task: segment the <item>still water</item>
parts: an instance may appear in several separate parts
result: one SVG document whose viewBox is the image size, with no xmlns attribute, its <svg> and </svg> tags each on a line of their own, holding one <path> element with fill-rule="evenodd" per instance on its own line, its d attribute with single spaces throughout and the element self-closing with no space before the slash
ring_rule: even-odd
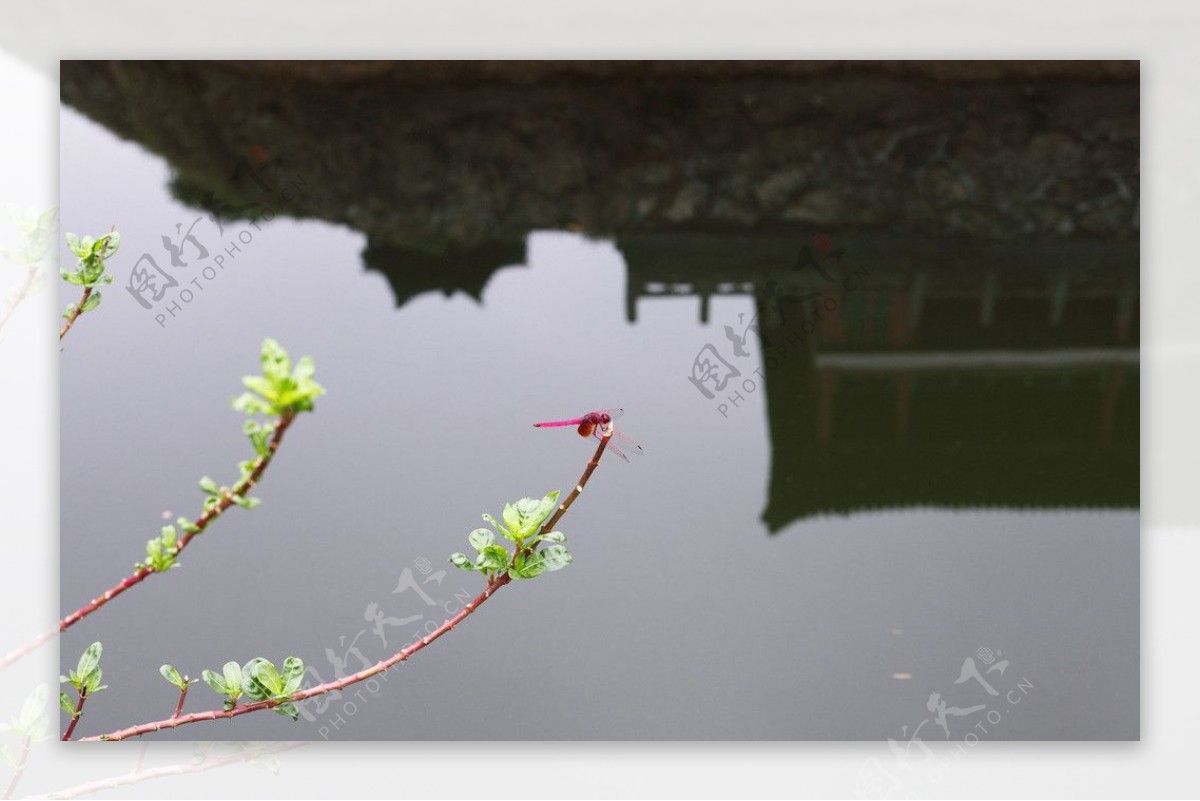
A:
<svg viewBox="0 0 1200 801">
<path fill-rule="evenodd" d="M 296 724 L 270 713 L 187 727 L 162 739 L 887 739 L 959 740 L 989 713 L 989 739 L 1129 739 L 1138 737 L 1138 386 L 1136 296 L 1104 262 L 1063 282 L 1030 280 L 997 287 L 987 265 L 1014 255 L 980 251 L 966 263 L 943 241 L 923 272 L 911 243 L 874 236 L 834 235 L 844 255 L 820 290 L 838 309 L 810 330 L 760 291 L 774 280 L 781 294 L 811 291 L 785 283 L 811 229 L 750 242 L 701 232 L 687 237 L 613 241 L 535 230 L 509 263 L 489 264 L 471 291 L 406 283 L 403 270 L 364 269 L 364 236 L 343 226 L 279 216 L 269 222 L 213 221 L 169 192 L 170 166 L 67 108 L 62 113 L 62 230 L 99 233 L 115 223 L 125 237 L 103 305 L 76 325 L 61 356 L 61 601 L 69 611 L 126 574 L 166 515 L 198 514 L 200 475 L 230 482 L 249 449 L 230 404 L 267 335 L 314 359 L 327 395 L 293 426 L 259 489 L 260 508 L 231 511 L 187 551 L 170 576 L 155 576 L 61 638 L 64 667 L 92 640 L 103 640 L 106 691 L 90 703 L 80 729 L 90 735 L 170 714 L 175 692 L 157 673 L 164 661 L 194 675 L 232 660 L 300 655 L 324 680 L 379 660 L 458 609 L 482 582 L 446 563 L 486 511 L 497 515 L 505 501 L 573 486 L 592 448 L 568 429 L 535 430 L 530 423 L 623 405 L 622 430 L 647 450 L 628 464 L 607 458 L 562 524 L 576 561 L 566 570 L 506 588 L 465 624 L 375 685 L 317 704 Z M 161 238 L 179 239 L 196 218 L 210 250 L 227 256 L 214 280 L 179 267 L 181 286 L 199 280 L 174 316 L 142 308 L 122 287 L 143 252 L 171 271 Z M 215 708 L 220 700 L 200 684 L 187 709 Z"/>
</svg>

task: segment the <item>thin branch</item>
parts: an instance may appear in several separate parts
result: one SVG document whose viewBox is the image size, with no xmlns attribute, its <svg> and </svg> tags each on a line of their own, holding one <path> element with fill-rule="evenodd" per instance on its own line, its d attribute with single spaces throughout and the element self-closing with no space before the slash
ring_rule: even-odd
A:
<svg viewBox="0 0 1200 801">
<path fill-rule="evenodd" d="M 408 659 L 452 630 L 495 594 L 498 590 L 513 581 L 508 572 L 488 582 L 482 593 L 468 603 L 455 615 L 429 634 L 409 644 L 393 655 L 367 668 L 343 678 L 298 691 L 286 697 L 255 702 L 230 709 L 213 710 L 174 717 L 163 720 L 140 724 L 99 736 L 81 738 L 81 741 L 118 741 L 192 723 L 234 717 L 272 708 L 284 703 L 297 702 L 337 691 L 375 676 Z M 542 530 L 549 532 L 550 526 L 559 520 L 582 491 L 584 486 L 598 465 L 610 435 L 605 436 L 592 459 L 588 464 L 575 488 Z"/>
<path fill-rule="evenodd" d="M 566 499 L 560 504 L 555 512 L 543 525 L 539 531 L 538 535 L 544 535 L 553 531 L 554 527 L 582 492 L 584 487 L 597 466 L 612 435 L 611 432 L 602 438 L 592 458 L 587 464 L 578 482 Z M 509 566 L 515 566 L 517 555 L 522 552 L 527 555 L 538 548 L 516 548 Z"/>
<path fill-rule="evenodd" d="M 3 797 L 6 801 L 14 796 L 19 781 L 22 776 L 26 766 L 32 745 L 31 737 L 27 736 L 23 738 L 23 744 L 21 754 L 13 775 L 7 787 Z"/>
<path fill-rule="evenodd" d="M 286 413 L 278 419 L 266 453 L 257 459 L 250 473 L 230 490 L 222 492 L 219 501 L 194 521 L 193 527 L 181 537 L 176 547 L 175 555 L 181 554 L 188 544 L 234 503 L 234 496 L 246 496 L 255 486 L 276 452 L 284 434 L 295 418 L 295 413 Z M 63 618 L 59 624 L 59 631 L 63 631 L 104 605 L 109 601 L 158 571 L 148 567 L 140 567 L 132 574 L 84 606 Z"/>
<path fill-rule="evenodd" d="M 2 316 L 0 316 L 0 329 L 6 324 L 15 312 L 18 305 L 29 295 L 39 271 L 38 267 L 34 266 L 29 268 L 24 282 L 21 287 L 8 303 L 6 308 Z"/>
<path fill-rule="evenodd" d="M 65 799 L 89 796 L 101 791 L 130 785 L 152 779 L 199 773 L 233 764 L 252 761 L 264 756 L 280 753 L 300 747 L 306 744 L 290 742 L 277 744 L 256 750 L 249 750 L 199 762 L 188 762 L 164 767 L 142 770 L 140 766 L 134 772 L 111 778 L 93 781 L 77 785 L 47 794 L 33 797 L 38 798 Z"/>
<path fill-rule="evenodd" d="M 547 520 L 540 530 L 540 534 L 546 534 L 554 530 L 554 527 L 575 500 L 582 492 L 591 475 L 597 467 L 612 435 L 611 431 L 601 439 L 592 459 L 588 463 L 578 482 L 565 501 L 561 503 L 553 516 Z"/>
<path fill-rule="evenodd" d="M 117 741 L 197 722 L 229 718 L 272 708 L 286 702 L 296 702 L 333 692 L 363 681 L 387 670 L 412 656 L 453 629 L 494 594 L 501 587 L 511 582 L 511 578 L 505 574 L 487 585 L 482 593 L 465 606 L 458 614 L 447 620 L 432 633 L 408 645 L 392 656 L 368 668 L 340 679 L 302 690 L 282 699 L 272 699 L 241 705 L 229 710 L 212 710 L 141 724 L 100 736 L 81 738 L 81 741 Z"/>
<path fill-rule="evenodd" d="M 59 629 L 57 626 L 40 635 L 33 640 L 18 648 L 1 658 L 0 659 L 0 672 L 9 666 L 43 645 L 59 633 Z"/>
<path fill-rule="evenodd" d="M 87 696 L 87 686 L 82 686 L 78 692 L 78 698 L 75 709 L 68 726 L 62 737 L 62 741 L 69 741 L 79 720 L 82 715 Z"/>
<path fill-rule="evenodd" d="M 188 692 L 190 684 L 187 675 L 183 676 L 184 683 L 180 691 L 180 695 L 174 712 L 171 718 L 178 718 L 182 712 Z"/>
<path fill-rule="evenodd" d="M 81 298 L 75 307 L 68 316 L 60 330 L 60 342 L 64 339 L 67 333 L 75 322 L 83 312 L 83 307 L 93 291 L 93 287 L 88 286 L 84 288 Z"/>
</svg>

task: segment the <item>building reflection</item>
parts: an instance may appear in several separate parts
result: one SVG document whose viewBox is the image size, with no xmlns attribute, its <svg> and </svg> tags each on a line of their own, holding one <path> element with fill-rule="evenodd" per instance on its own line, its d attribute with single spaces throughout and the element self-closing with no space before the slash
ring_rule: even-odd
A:
<svg viewBox="0 0 1200 801">
<path fill-rule="evenodd" d="M 635 321 L 639 303 L 663 296 L 697 295 L 705 322 L 712 295 L 754 298 L 772 456 L 767 505 L 761 517 L 773 533 L 812 515 L 901 507 L 1136 508 L 1139 504 L 1139 427 L 1138 276 L 1136 246 L 1048 243 L 1015 253 L 993 242 L 919 242 L 848 236 L 835 283 L 789 269 L 794 258 L 780 242 L 643 242 L 623 243 L 629 263 L 627 316 Z M 768 286 L 779 296 L 820 296 L 794 309 L 766 298 Z"/>
<path fill-rule="evenodd" d="M 305 191 L 272 199 L 272 213 L 344 225 L 365 235 L 364 266 L 387 277 L 398 308 L 425 291 L 464 292 L 478 300 L 494 271 L 522 260 L 530 230 L 571 230 L 616 241 L 628 264 L 626 318 L 635 324 L 639 305 L 664 296 L 695 296 L 706 324 L 714 296 L 753 298 L 761 337 L 773 465 L 764 520 L 772 531 L 815 514 L 901 506 L 1134 507 L 1138 506 L 1138 222 L 1140 206 L 1140 69 L 1137 61 L 949 62 L 64 62 L 61 66 L 62 102 L 170 162 L 174 196 L 213 215 L 258 216 L 267 164 L 304 183 Z M 826 229 L 867 274 L 852 286 L 793 271 L 798 235 Z M 838 310 L 821 318 L 779 300 L 814 293 Z"/>
</svg>

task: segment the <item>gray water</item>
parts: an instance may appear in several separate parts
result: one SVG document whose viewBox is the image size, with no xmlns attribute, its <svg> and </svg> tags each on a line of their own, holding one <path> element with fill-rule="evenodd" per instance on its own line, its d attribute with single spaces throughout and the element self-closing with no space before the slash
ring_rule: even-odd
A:
<svg viewBox="0 0 1200 801">
<path fill-rule="evenodd" d="M 907 438 L 895 437 L 890 386 L 847 377 L 839 385 L 829 436 L 816 436 L 811 404 L 789 407 L 777 388 L 816 386 L 798 350 L 771 367 L 752 333 L 746 358 L 730 357 L 724 326 L 740 331 L 761 309 L 748 294 L 716 296 L 703 323 L 695 296 L 668 291 L 640 297 L 631 322 L 626 291 L 635 284 L 621 244 L 560 232 L 530 232 L 524 258 L 496 267 L 478 301 L 463 293 L 422 292 L 399 307 L 388 280 L 362 266 L 363 235 L 317 221 L 226 222 L 223 235 L 203 212 L 173 199 L 168 164 L 69 110 L 62 111 L 62 230 L 97 234 L 115 223 L 125 237 L 103 305 L 70 332 L 61 361 L 61 600 L 66 613 L 126 575 L 165 516 L 198 515 L 202 474 L 229 483 L 249 448 L 230 403 L 266 335 L 313 359 L 328 394 L 294 425 L 259 488 L 260 508 L 231 511 L 189 548 L 170 575 L 152 577 L 60 638 L 64 670 L 92 640 L 103 640 L 106 691 L 90 701 L 80 731 L 91 735 L 170 714 L 176 693 L 157 673 L 164 661 L 194 675 L 232 659 L 301 657 L 324 679 L 387 656 L 481 589 L 481 580 L 446 563 L 486 511 L 497 515 L 504 502 L 573 486 L 592 448 L 568 429 L 534 430 L 529 424 L 620 404 L 622 430 L 647 450 L 629 464 L 607 458 L 561 525 L 576 561 L 566 570 L 505 588 L 466 623 L 371 688 L 349 692 L 294 724 L 269 712 L 162 733 L 162 739 L 879 739 L 960 740 L 991 714 L 987 739 L 1137 739 L 1138 733 L 1137 353 L 1105 435 L 1095 424 L 1102 403 L 1093 369 L 922 378 Z M 149 251 L 170 271 L 160 240 L 197 219 L 214 254 L 247 232 L 222 271 L 161 325 L 122 288 L 137 257 Z M 743 373 L 710 401 L 688 380 L 698 351 L 710 343 Z M 1094 470 L 1108 458 L 1104 436 L 1133 444 L 1133 471 L 1115 476 L 1119 498 Z M 954 409 L 985 408 L 991 397 L 1012 415 L 956 421 L 996 448 L 938 428 Z M 932 694 L 965 712 L 941 728 L 927 704 Z M 219 707 L 219 699 L 201 684 L 189 696 L 188 711 Z M 375 632 L 365 613 L 373 603 L 388 619 L 422 618 Z M 1078 428 L 1082 448 L 1063 450 L 1045 436 Z M 943 337 L 970 337 L 978 323 L 949 318 Z M 996 695 L 961 674 L 969 658 Z M 397 588 L 408 569 L 429 598 Z M 893 482 L 875 476 L 887 459 L 900 466 Z M 812 232 L 778 244 L 788 254 Z M 181 286 L 198 275 L 180 267 Z"/>
</svg>

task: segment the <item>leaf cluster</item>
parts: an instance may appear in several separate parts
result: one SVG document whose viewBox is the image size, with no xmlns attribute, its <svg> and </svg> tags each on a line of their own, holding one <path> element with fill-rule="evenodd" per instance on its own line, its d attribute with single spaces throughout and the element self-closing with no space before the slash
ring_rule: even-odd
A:
<svg viewBox="0 0 1200 801">
<path fill-rule="evenodd" d="M 286 350 L 275 340 L 269 338 L 264 341 L 261 352 L 262 375 L 244 377 L 242 382 L 249 391 L 232 400 L 234 408 L 249 415 L 262 415 L 285 416 L 313 410 L 315 398 L 325 393 L 324 388 L 313 379 L 315 368 L 312 357 L 304 357 L 298 360 L 294 367 Z"/>
<path fill-rule="evenodd" d="M 114 279 L 111 273 L 106 272 L 106 260 L 116 253 L 120 244 L 120 233 L 113 231 L 98 238 L 90 236 L 80 237 L 71 233 L 65 235 L 68 247 L 78 260 L 75 270 L 61 270 L 61 278 L 69 284 L 89 288 L 110 284 Z M 70 318 L 78 313 L 84 313 L 97 307 L 101 301 L 101 293 L 97 290 L 88 295 L 82 306 L 73 303 L 69 304 L 63 314 L 63 318 Z"/>
<path fill-rule="evenodd" d="M 253 658 L 242 666 L 233 661 L 227 662 L 220 673 L 205 669 L 200 676 L 216 692 L 224 697 L 224 708 L 231 711 L 243 696 L 253 701 L 274 700 L 280 702 L 273 710 L 296 721 L 299 715 L 296 704 L 288 699 L 299 690 L 305 673 L 305 665 L 299 657 L 289 656 L 284 661 L 282 669 L 277 668 L 271 661 L 261 657 Z"/>
<path fill-rule="evenodd" d="M 72 670 L 67 676 L 60 676 L 60 683 L 72 685 L 79 694 L 93 695 L 108 687 L 102 684 L 102 671 L 100 665 L 100 660 L 102 653 L 102 644 L 94 641 L 83 653 L 78 661 L 76 669 Z M 75 716 L 75 707 L 65 692 L 60 692 L 60 705 L 65 712 L 73 717 Z"/>
<path fill-rule="evenodd" d="M 563 543 L 567 537 L 560 531 L 538 533 L 539 529 L 556 507 L 560 493 L 555 490 L 541 499 L 527 498 L 505 505 L 502 515 L 502 523 L 487 513 L 481 516 L 493 529 L 479 528 L 468 534 L 468 541 L 478 555 L 473 560 L 463 552 L 450 555 L 449 561 L 462 570 L 481 572 L 488 581 L 506 574 L 515 579 L 528 579 L 566 567 L 573 559 Z M 497 542 L 497 533 L 514 545 L 512 552 L 503 542 Z"/>
</svg>

